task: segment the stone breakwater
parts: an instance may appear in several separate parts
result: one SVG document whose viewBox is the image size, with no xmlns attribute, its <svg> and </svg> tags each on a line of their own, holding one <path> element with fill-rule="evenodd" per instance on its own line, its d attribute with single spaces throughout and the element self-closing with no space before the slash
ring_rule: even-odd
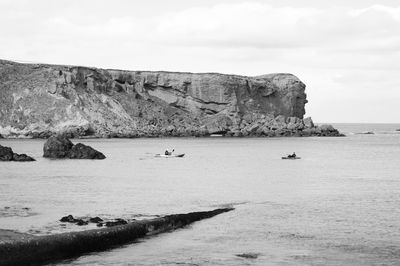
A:
<svg viewBox="0 0 400 266">
<path fill-rule="evenodd" d="M 339 132 L 330 125 L 315 126 L 310 117 L 304 119 L 306 99 L 305 86 L 298 78 L 290 74 L 271 74 L 252 77 L 211 73 L 188 73 L 110 70 L 84 67 L 37 64 L 22 64 L 9 61 L 0 60 L 0 135 L 7 138 L 18 137 L 47 138 L 56 133 L 63 133 L 70 137 L 146 137 L 169 136 L 208 136 L 214 134 L 229 136 L 340 136 Z"/>
<path fill-rule="evenodd" d="M 107 228 L 59 234 L 46 236 L 32 237 L 22 235 L 17 237 L 15 241 L 0 242 L 0 265 L 40 265 L 75 257 L 89 252 L 100 251 L 126 244 L 143 237 L 150 236 L 184 227 L 192 223 L 234 210 L 231 208 L 222 208 L 208 211 L 169 215 L 164 217 L 147 220 L 136 221 Z"/>
</svg>

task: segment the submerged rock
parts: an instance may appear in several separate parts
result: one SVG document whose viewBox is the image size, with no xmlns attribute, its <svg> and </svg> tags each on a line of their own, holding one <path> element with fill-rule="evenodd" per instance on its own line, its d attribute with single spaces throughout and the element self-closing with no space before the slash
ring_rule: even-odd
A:
<svg viewBox="0 0 400 266">
<path fill-rule="evenodd" d="M 103 225 L 107 227 L 111 227 L 120 225 L 124 225 L 128 223 L 126 220 L 119 218 L 114 219 L 114 220 L 103 222 L 104 220 L 97 216 L 95 217 L 91 217 L 87 220 L 74 218 L 72 215 L 68 215 L 63 217 L 59 220 L 60 222 L 71 223 L 78 225 L 78 226 L 87 225 L 90 223 L 96 223 L 98 227 L 102 227 Z"/>
<path fill-rule="evenodd" d="M 376 134 L 374 132 L 370 131 L 364 131 L 366 132 L 357 133 L 360 134 L 367 135 L 371 135 Z"/>
<path fill-rule="evenodd" d="M 104 220 L 97 216 L 95 217 L 91 217 L 89 220 L 89 222 L 94 223 L 99 223 L 103 221 Z"/>
<path fill-rule="evenodd" d="M 94 149 L 89 146 L 79 143 L 74 145 L 66 136 L 65 134 L 61 134 L 63 135 L 58 135 L 50 137 L 45 143 L 43 149 L 43 153 L 44 151 L 43 157 L 52 158 L 60 158 L 81 159 L 104 159 L 106 158 L 104 154 Z"/>
<path fill-rule="evenodd" d="M 106 227 L 110 227 L 119 225 L 123 225 L 129 223 L 125 220 L 120 218 L 118 218 L 114 221 L 109 221 L 104 224 Z"/>
<path fill-rule="evenodd" d="M 240 254 L 236 254 L 236 256 L 249 259 L 254 259 L 258 258 L 259 254 L 257 253 L 244 253 Z"/>
<path fill-rule="evenodd" d="M 69 216 L 65 216 L 60 219 L 60 222 L 64 222 L 73 223 L 79 226 L 86 225 L 88 225 L 88 221 L 86 221 L 82 219 L 77 219 L 72 216 L 73 215 L 67 215 Z"/>
<path fill-rule="evenodd" d="M 10 147 L 1 146 L 0 144 L 0 161 L 17 161 L 21 162 L 26 161 L 35 161 L 35 159 L 25 154 L 20 154 L 14 153 Z"/>
<path fill-rule="evenodd" d="M 33 211 L 32 210 L 32 209 L 28 207 L 12 206 L 5 206 L 4 208 L 0 208 L 0 217 L 28 217 L 32 216 L 37 215 L 37 213 Z M 1 237 L 0 235 L 0 239 L 1 241 Z"/>
<path fill-rule="evenodd" d="M 84 225 L 88 225 L 88 222 L 81 219 L 76 219 L 76 225 L 80 226 Z"/>
</svg>

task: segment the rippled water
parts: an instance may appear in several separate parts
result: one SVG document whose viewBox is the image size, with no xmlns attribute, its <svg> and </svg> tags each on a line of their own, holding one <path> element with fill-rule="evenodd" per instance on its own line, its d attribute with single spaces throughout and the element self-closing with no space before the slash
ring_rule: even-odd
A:
<svg viewBox="0 0 400 266">
<path fill-rule="evenodd" d="M 63 215 L 138 218 L 209 209 L 233 204 L 236 210 L 194 224 L 187 228 L 153 237 L 110 251 L 90 254 L 61 264 L 79 265 L 91 264 L 176 265 L 394 265 L 400 265 L 400 135 L 395 131 L 400 125 L 386 125 L 379 134 L 371 135 L 350 134 L 343 138 L 202 138 L 78 140 L 103 152 L 108 159 L 100 161 L 72 160 L 50 160 L 41 157 L 43 144 L 42 140 L 0 140 L 0 145 L 11 146 L 15 152 L 32 154 L 38 162 L 26 163 L 0 163 L 0 228 L 40 234 L 46 234 L 86 228 L 74 226 L 62 227 L 58 221 Z M 154 154 L 163 152 L 164 148 L 174 148 L 179 153 L 186 153 L 185 158 L 155 158 Z M 334 125 L 346 132 L 373 131 L 378 127 L 339 125 Z M 301 160 L 281 160 L 281 156 L 295 151 Z M 257 258 L 244 258 L 235 255 L 253 252 Z"/>
</svg>

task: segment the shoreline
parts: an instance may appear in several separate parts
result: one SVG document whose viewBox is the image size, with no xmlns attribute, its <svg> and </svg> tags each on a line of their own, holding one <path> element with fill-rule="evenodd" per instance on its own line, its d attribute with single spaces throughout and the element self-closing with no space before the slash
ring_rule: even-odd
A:
<svg viewBox="0 0 400 266">
<path fill-rule="evenodd" d="M 68 134 L 68 139 L 154 139 L 158 138 L 161 139 L 166 138 L 164 139 L 171 138 L 175 139 L 184 138 L 190 138 L 197 139 L 201 138 L 205 139 L 210 138 L 227 138 L 231 139 L 262 138 L 299 138 L 320 137 L 324 138 L 325 137 L 346 137 L 345 133 L 338 132 L 340 133 L 329 135 L 330 134 L 322 135 L 303 135 L 297 134 L 287 135 L 265 136 L 266 135 L 261 136 L 255 135 L 242 136 L 222 135 L 210 135 L 198 136 L 192 135 L 182 136 L 164 135 L 150 136 L 152 135 L 146 136 L 131 136 L 127 135 L 119 136 L 73 136 L 75 135 L 69 136 Z M 54 134 L 44 137 L 27 136 L 25 135 L 8 136 L 0 135 L 0 140 L 8 140 L 6 139 L 15 140 L 33 140 L 31 139 L 45 140 L 49 137 L 53 135 L 57 135 L 59 133 L 54 133 Z"/>
</svg>

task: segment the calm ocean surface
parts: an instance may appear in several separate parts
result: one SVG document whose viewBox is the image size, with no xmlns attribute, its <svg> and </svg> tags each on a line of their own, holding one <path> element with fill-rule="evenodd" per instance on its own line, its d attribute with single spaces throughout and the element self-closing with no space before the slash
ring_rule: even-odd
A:
<svg viewBox="0 0 400 266">
<path fill-rule="evenodd" d="M 194 224 L 187 228 L 145 239 L 139 242 L 108 251 L 86 255 L 60 264 L 83 265 L 89 264 L 114 265 L 126 264 L 141 265 L 400 265 L 400 130 L 400 124 L 335 124 L 347 137 L 337 138 L 181 138 L 72 140 L 88 144 L 107 155 L 107 160 L 52 160 L 41 158 L 44 140 L 0 140 L 0 145 L 11 146 L 16 153 L 26 153 L 36 158 L 36 162 L 28 163 L 0 162 L 0 229 L 11 229 L 40 235 L 92 228 L 73 225 L 62 227 L 58 220 L 64 215 L 133 218 L 139 219 L 169 214 L 212 209 L 229 205 L 235 206 L 235 210 Z M 163 152 L 167 148 L 175 148 L 176 153 L 186 153 L 184 158 L 155 158 L 154 154 Z M 281 160 L 281 156 L 295 151 L 301 160 Z M 242 253 L 255 253 L 259 255 L 257 259 L 247 259 L 235 256 Z M 377 134 L 364 135 L 355 133 L 372 131 Z"/>
</svg>

